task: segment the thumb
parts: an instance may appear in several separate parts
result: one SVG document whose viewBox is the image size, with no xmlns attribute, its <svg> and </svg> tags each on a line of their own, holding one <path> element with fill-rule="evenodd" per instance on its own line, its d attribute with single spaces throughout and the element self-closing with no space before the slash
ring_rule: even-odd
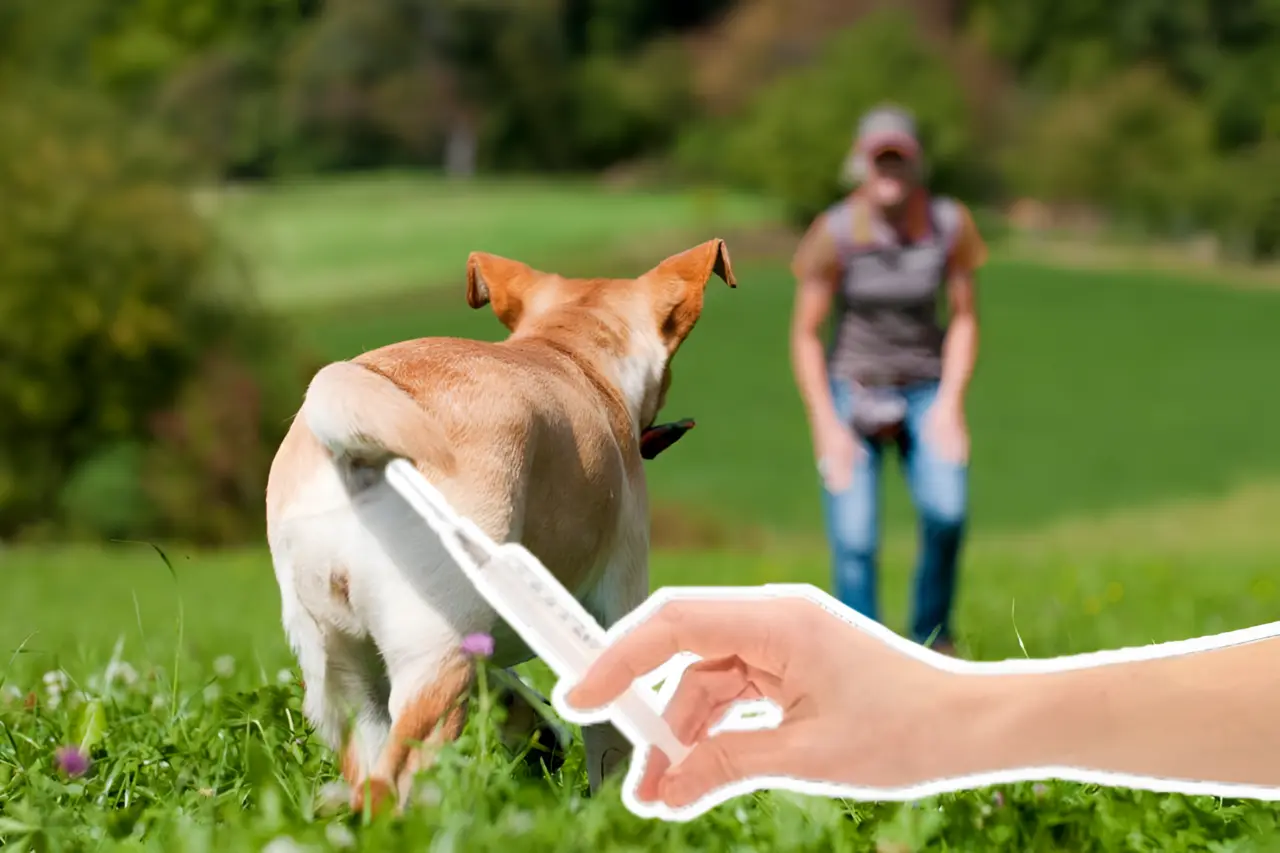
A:
<svg viewBox="0 0 1280 853">
<path fill-rule="evenodd" d="M 658 786 L 659 799 L 672 808 L 686 807 L 732 784 L 766 776 L 785 775 L 787 768 L 795 764 L 795 729 L 781 726 L 777 729 L 723 733 L 699 742 L 681 763 L 667 771 Z"/>
</svg>

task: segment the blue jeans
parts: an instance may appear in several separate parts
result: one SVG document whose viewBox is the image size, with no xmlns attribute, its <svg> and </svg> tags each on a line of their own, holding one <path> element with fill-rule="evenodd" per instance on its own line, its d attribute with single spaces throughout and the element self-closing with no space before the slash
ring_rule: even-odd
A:
<svg viewBox="0 0 1280 853">
<path fill-rule="evenodd" d="M 917 643 L 952 641 L 950 619 L 956 588 L 957 567 L 967 516 L 967 466 L 947 461 L 934 454 L 923 436 L 927 414 L 937 395 L 938 382 L 925 382 L 902 389 L 908 407 L 903 431 L 908 442 L 899 457 L 919 520 L 920 542 L 914 582 L 914 606 L 910 624 L 910 638 Z M 878 619 L 876 575 L 879 547 L 880 478 L 885 450 L 893 443 L 874 443 L 859 439 L 862 452 L 855 463 L 851 486 L 837 495 L 823 488 L 827 529 L 832 551 L 835 593 L 841 602 L 869 618 Z M 844 423 L 849 423 L 855 402 L 855 391 L 848 383 L 833 379 L 831 386 L 836 409 Z"/>
</svg>

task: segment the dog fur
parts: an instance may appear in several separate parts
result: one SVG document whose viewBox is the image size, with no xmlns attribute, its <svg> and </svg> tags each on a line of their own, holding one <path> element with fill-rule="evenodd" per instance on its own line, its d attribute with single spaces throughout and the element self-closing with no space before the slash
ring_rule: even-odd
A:
<svg viewBox="0 0 1280 853">
<path fill-rule="evenodd" d="M 701 315 L 705 287 L 713 274 L 736 287 L 725 244 L 717 238 L 669 258 L 637 279 L 573 279 L 534 270 L 521 262 L 474 252 L 467 264 L 467 301 L 473 309 L 489 305 L 511 334 L 498 344 L 453 338 L 425 338 L 394 344 L 321 368 L 272 464 L 266 495 L 268 540 L 282 597 L 282 621 L 306 683 L 305 714 L 318 733 L 339 755 L 355 808 L 381 807 L 392 797 L 403 807 L 413 776 L 430 763 L 432 749 L 460 734 L 474 664 L 459 648 L 464 635 L 486 631 L 495 637 L 494 665 L 513 667 L 532 653 L 480 597 L 431 531 L 382 478 L 382 466 L 393 457 L 407 458 L 464 514 L 496 541 L 519 541 L 541 559 L 606 628 L 648 597 L 648 499 L 638 439 L 663 406 L 674 355 Z M 583 731 L 592 791 L 630 753 L 630 744 L 609 725 Z"/>
</svg>

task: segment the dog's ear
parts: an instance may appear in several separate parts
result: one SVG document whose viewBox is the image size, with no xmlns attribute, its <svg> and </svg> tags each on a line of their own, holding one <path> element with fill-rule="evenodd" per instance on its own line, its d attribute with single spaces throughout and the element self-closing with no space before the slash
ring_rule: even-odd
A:
<svg viewBox="0 0 1280 853">
<path fill-rule="evenodd" d="M 473 252 L 468 256 L 467 269 L 467 301 L 470 307 L 477 309 L 491 304 L 494 312 L 502 323 L 510 329 L 514 328 L 521 314 L 525 292 L 539 279 L 539 272 L 520 262 L 484 252 Z"/>
<path fill-rule="evenodd" d="M 737 286 L 727 248 L 723 239 L 716 238 L 665 259 L 643 277 L 653 289 L 654 305 L 658 326 L 669 353 L 673 354 L 690 332 L 701 315 L 705 288 L 712 275 L 718 276 L 732 288 Z"/>
</svg>

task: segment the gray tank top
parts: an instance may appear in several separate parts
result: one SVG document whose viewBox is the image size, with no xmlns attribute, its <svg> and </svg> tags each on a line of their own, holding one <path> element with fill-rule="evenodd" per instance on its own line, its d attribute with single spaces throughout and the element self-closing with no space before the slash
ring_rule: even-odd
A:
<svg viewBox="0 0 1280 853">
<path fill-rule="evenodd" d="M 864 206 L 847 199 L 829 208 L 827 222 L 839 254 L 841 273 L 833 335 L 828 350 L 829 372 L 835 377 L 867 386 L 908 383 L 940 379 L 945 326 L 939 317 L 940 297 L 944 290 L 948 258 L 962 222 L 958 203 L 946 197 L 931 197 L 929 204 L 929 226 L 925 235 L 916 242 L 903 244 L 891 226 Z"/>
</svg>

